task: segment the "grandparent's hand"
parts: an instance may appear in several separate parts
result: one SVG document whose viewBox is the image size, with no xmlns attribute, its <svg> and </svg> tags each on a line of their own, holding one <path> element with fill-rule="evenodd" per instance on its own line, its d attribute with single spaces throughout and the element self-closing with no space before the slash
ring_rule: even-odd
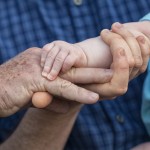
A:
<svg viewBox="0 0 150 150">
<path fill-rule="evenodd" d="M 46 92 L 46 91 L 52 94 L 53 95 L 62 97 L 70 100 L 71 101 L 76 101 L 82 103 L 94 103 L 98 100 L 99 96 L 95 93 L 87 90 L 72 83 L 59 77 L 53 81 L 49 81 L 41 76 L 41 70 L 42 72 L 39 62 L 40 64 L 41 53 L 41 49 L 37 48 L 32 48 L 25 51 L 9 61 L 4 64 L 0 66 L 0 117 L 2 117 L 10 115 L 14 113 L 24 106 L 28 104 L 29 104 L 31 98 L 34 92 Z M 99 80 L 103 82 L 101 83 L 108 82 L 108 80 L 110 80 L 112 74 L 111 73 L 101 69 L 100 70 L 97 74 L 97 78 L 92 78 L 92 83 L 93 82 L 95 82 L 93 80 Z M 88 83 L 91 83 L 91 77 L 89 80 L 89 75 L 87 73 L 87 78 L 85 75 L 83 80 L 81 83 L 88 80 Z M 79 74 L 76 79 L 80 79 Z M 103 74 L 105 75 L 100 75 Z"/>
</svg>

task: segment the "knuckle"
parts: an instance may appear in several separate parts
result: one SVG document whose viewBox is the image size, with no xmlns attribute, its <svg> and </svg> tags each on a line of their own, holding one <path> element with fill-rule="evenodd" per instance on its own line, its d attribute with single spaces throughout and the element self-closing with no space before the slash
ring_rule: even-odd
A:
<svg viewBox="0 0 150 150">
<path fill-rule="evenodd" d="M 56 57 L 55 61 L 57 62 L 55 63 L 59 63 L 58 64 L 62 62 L 63 60 L 63 56 L 62 55 L 58 55 L 60 56 Z"/>
<path fill-rule="evenodd" d="M 100 70 L 98 73 L 96 68 L 95 71 L 96 73 L 97 71 L 97 74 L 93 76 L 92 77 L 93 81 L 91 82 L 98 83 L 101 81 L 105 82 L 104 83 L 109 81 L 110 80 L 112 76 L 112 72 L 111 72 L 107 69 L 103 69 L 103 74 Z"/>
<path fill-rule="evenodd" d="M 48 55 L 46 59 L 49 60 L 50 60 L 55 56 L 52 54 L 50 55 Z"/>
<path fill-rule="evenodd" d="M 72 62 L 68 60 L 64 62 L 63 66 L 63 70 L 67 70 L 66 71 L 71 68 L 72 64 L 71 66 Z"/>
<path fill-rule="evenodd" d="M 113 45 L 113 43 L 118 42 L 119 43 L 124 39 L 119 35 L 115 35 L 111 37 L 108 42 L 111 44 L 109 45 Z"/>
<path fill-rule="evenodd" d="M 58 85 L 59 85 L 61 86 L 58 86 L 58 88 L 59 96 L 63 97 L 67 96 L 65 94 L 66 92 L 65 91 L 69 88 L 71 88 L 73 84 L 70 82 L 66 80 L 58 80 Z M 61 84 L 59 84 L 59 83 L 60 83 Z"/>
<path fill-rule="evenodd" d="M 72 83 L 66 80 L 62 80 L 61 85 L 61 89 L 65 89 L 71 87 L 72 85 Z"/>
<path fill-rule="evenodd" d="M 73 68 L 69 70 L 68 73 L 67 73 L 69 78 L 72 83 L 75 83 L 76 81 L 76 79 L 74 77 L 76 73 L 76 68 Z"/>
<path fill-rule="evenodd" d="M 47 57 L 48 60 L 50 60 L 55 56 L 55 52 L 51 51 L 50 52 Z"/>
</svg>

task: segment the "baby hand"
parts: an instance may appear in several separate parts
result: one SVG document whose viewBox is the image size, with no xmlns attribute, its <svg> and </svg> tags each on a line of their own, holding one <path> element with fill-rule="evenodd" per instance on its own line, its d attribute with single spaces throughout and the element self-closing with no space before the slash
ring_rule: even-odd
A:
<svg viewBox="0 0 150 150">
<path fill-rule="evenodd" d="M 63 73 L 68 71 L 71 67 L 81 67 L 85 66 L 87 62 L 85 53 L 84 52 L 80 47 L 74 44 L 72 44 L 62 41 L 54 41 L 54 42 L 47 44 L 43 47 L 43 49 L 41 57 L 41 65 L 43 68 L 42 75 L 50 80 L 54 80 L 58 75 L 61 70 Z"/>
</svg>

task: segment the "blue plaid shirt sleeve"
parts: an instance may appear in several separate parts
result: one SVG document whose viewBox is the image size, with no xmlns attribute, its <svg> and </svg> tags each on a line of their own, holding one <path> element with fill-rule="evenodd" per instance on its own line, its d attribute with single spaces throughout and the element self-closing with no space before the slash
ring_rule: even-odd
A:
<svg viewBox="0 0 150 150">
<path fill-rule="evenodd" d="M 41 47 L 45 44 L 55 40 L 62 40 L 73 43 L 98 36 L 100 31 L 105 28 L 110 28 L 112 24 L 117 21 L 122 23 L 129 22 L 138 21 L 139 19 L 150 11 L 150 0 L 80 0 L 80 4 L 75 0 L 23 0 L 25 1 L 17 0 L 0 0 L 0 62 L 1 64 L 8 60 L 30 47 Z M 123 96 L 118 97 L 114 100 L 101 101 L 93 105 L 85 105 L 79 114 L 73 128 L 68 140 L 64 149 L 68 150 L 128 150 L 136 145 L 149 140 L 149 137 L 143 124 L 141 117 L 141 106 L 142 88 L 146 73 L 145 73 L 140 76 L 129 83 L 129 87 L 127 93 Z M 0 142 L 4 142 L 15 130 L 19 123 L 25 112 L 25 110 L 7 118 L 0 118 Z"/>
</svg>

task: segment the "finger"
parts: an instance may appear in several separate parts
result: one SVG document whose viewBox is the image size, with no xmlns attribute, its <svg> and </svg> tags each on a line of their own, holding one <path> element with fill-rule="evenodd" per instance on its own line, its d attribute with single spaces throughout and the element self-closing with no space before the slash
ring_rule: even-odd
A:
<svg viewBox="0 0 150 150">
<path fill-rule="evenodd" d="M 41 67 L 44 67 L 45 62 L 48 52 L 53 48 L 54 44 L 52 43 L 48 43 L 50 44 L 46 44 L 42 49 L 41 60 Z"/>
<path fill-rule="evenodd" d="M 143 73 L 146 69 L 148 64 L 150 52 L 150 46 L 148 42 L 143 36 L 139 36 L 138 38 L 137 36 L 137 42 L 138 40 L 139 44 L 140 47 L 143 60 L 143 63 L 139 71 L 139 73 Z"/>
<path fill-rule="evenodd" d="M 127 89 L 129 77 L 129 67 L 127 59 L 125 53 L 123 49 L 116 49 L 118 50 L 114 50 L 113 59 L 113 69 L 112 67 L 114 74 L 113 72 L 113 76 L 110 82 L 102 84 L 94 84 L 86 86 L 83 86 L 86 88 L 97 93 L 101 96 L 100 99 L 102 99 L 104 97 L 113 97 L 121 95 L 125 93 Z M 115 48 L 114 46 L 113 48 Z"/>
<path fill-rule="evenodd" d="M 99 97 L 98 94 L 95 93 L 80 87 L 66 80 L 62 79 L 58 77 L 56 79 L 50 82 L 49 81 L 45 79 L 45 82 L 44 83 L 46 91 L 47 91 L 54 95 L 62 97 L 66 99 L 68 99 L 74 101 L 75 101 L 86 104 L 93 103 L 97 102 Z"/>
<path fill-rule="evenodd" d="M 113 73 L 114 72 L 110 69 L 93 68 L 74 68 L 74 67 L 69 70 L 69 71 L 64 74 L 62 74 L 58 75 L 62 78 L 67 80 L 73 83 L 85 84 L 96 83 L 105 83 L 110 81 L 112 77 Z"/>
<path fill-rule="evenodd" d="M 69 54 L 67 58 L 66 56 L 66 60 L 65 58 L 62 68 L 62 72 L 64 73 L 71 69 L 72 65 L 73 67 L 75 63 L 77 58 L 76 55 L 74 55 L 70 54 L 70 56 Z"/>
<path fill-rule="evenodd" d="M 42 73 L 43 76 L 46 77 L 47 77 L 48 74 L 51 70 L 53 63 L 55 59 L 55 58 L 60 50 L 58 46 L 54 46 L 48 54 L 46 58 L 46 59 Z"/>
<path fill-rule="evenodd" d="M 48 79 L 53 80 L 56 78 L 60 71 L 62 67 L 66 57 L 69 55 L 69 50 L 65 49 L 63 50 L 62 48 L 57 55 L 55 59 L 51 70 L 47 77 Z"/>
<path fill-rule="evenodd" d="M 78 46 L 74 44 L 69 44 L 68 47 L 70 51 L 69 55 L 67 56 L 65 60 L 62 68 L 62 72 L 64 73 L 71 69 L 71 67 L 82 67 L 86 66 L 87 62 L 87 58 L 84 51 L 83 50 L 83 49 Z"/>
<path fill-rule="evenodd" d="M 112 26 L 112 31 L 120 35 L 127 43 L 130 48 L 130 50 L 132 54 L 134 61 L 134 67 L 132 71 L 130 76 L 133 76 L 137 74 L 139 70 L 142 65 L 143 61 L 142 59 L 140 47 L 136 39 L 133 35 L 133 34 L 128 31 L 123 25 L 117 22 L 118 23 L 114 23 Z"/>
<path fill-rule="evenodd" d="M 45 108 L 46 107 L 52 102 L 53 96 L 47 92 L 37 92 L 33 94 L 32 99 L 32 104 L 35 106 L 33 107 L 40 108 Z"/>
<path fill-rule="evenodd" d="M 113 56 L 113 54 L 112 47 L 118 46 L 119 49 L 119 47 L 124 49 L 126 54 L 130 69 L 131 68 L 134 66 L 134 59 L 131 51 L 130 48 L 123 38 L 119 35 L 115 33 L 108 31 L 110 30 L 104 29 L 106 30 L 102 30 L 101 35 L 102 38 L 105 43 L 110 46 L 110 48 Z"/>
<path fill-rule="evenodd" d="M 141 54 L 143 59 L 143 63 L 141 67 L 139 68 L 138 73 L 137 71 L 134 75 L 133 72 L 131 76 L 130 74 L 130 80 L 131 80 L 139 75 L 145 71 L 147 67 L 149 59 L 150 51 L 150 46 L 147 40 L 142 36 L 138 36 L 137 39 L 138 42 L 141 50 Z"/>
</svg>

